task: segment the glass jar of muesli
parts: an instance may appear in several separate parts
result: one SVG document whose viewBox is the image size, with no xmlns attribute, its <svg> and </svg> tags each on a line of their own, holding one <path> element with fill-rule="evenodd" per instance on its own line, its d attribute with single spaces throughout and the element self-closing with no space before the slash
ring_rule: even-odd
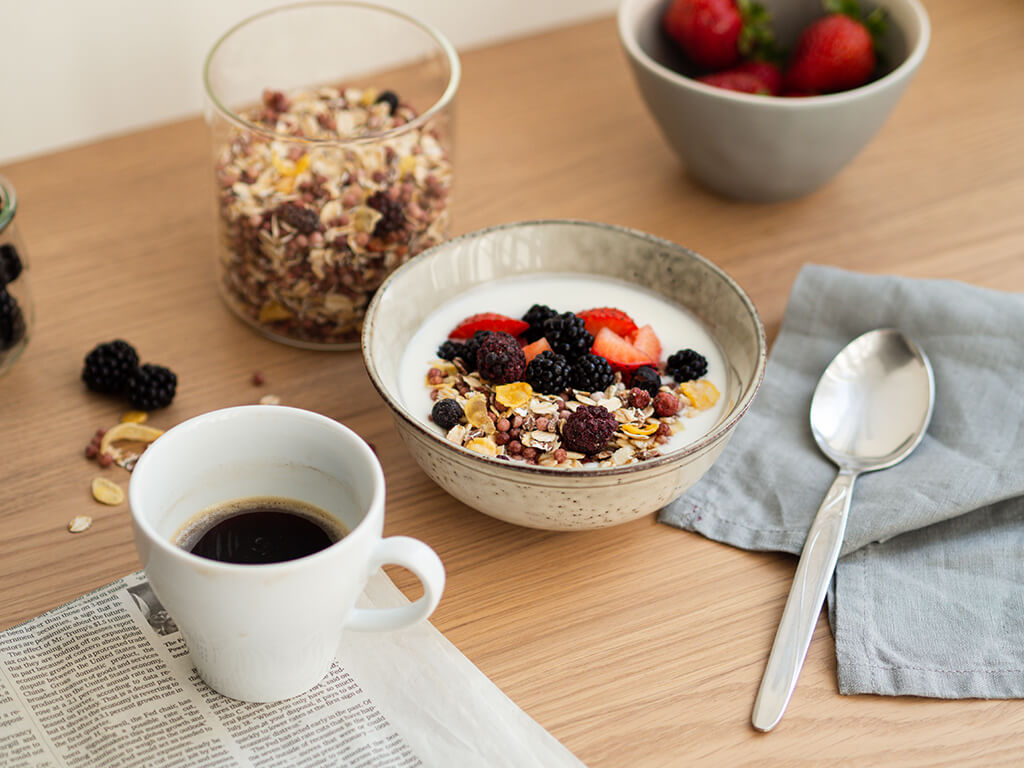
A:
<svg viewBox="0 0 1024 768">
<path fill-rule="evenodd" d="M 17 230 L 14 219 L 17 211 L 17 198 L 14 187 L 0 175 L 0 377 L 9 371 L 24 350 L 30 338 L 34 325 L 34 306 L 29 281 L 29 265 L 26 250 Z"/>
<path fill-rule="evenodd" d="M 217 275 L 222 296 L 237 315 L 268 337 L 298 346 L 323 349 L 357 348 L 365 309 L 376 288 L 397 266 L 448 237 L 454 102 L 461 66 L 453 46 L 432 27 L 398 11 L 361 2 L 316 2 L 285 6 L 253 16 L 228 31 L 211 49 L 203 69 L 215 171 L 218 230 Z"/>
</svg>

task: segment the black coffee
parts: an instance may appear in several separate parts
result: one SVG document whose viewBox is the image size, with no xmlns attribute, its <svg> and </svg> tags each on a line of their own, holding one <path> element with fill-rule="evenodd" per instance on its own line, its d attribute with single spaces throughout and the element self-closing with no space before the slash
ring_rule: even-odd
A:
<svg viewBox="0 0 1024 768">
<path fill-rule="evenodd" d="M 320 508 L 296 500 L 273 497 L 257 497 L 230 501 L 205 510 L 194 524 L 189 525 L 178 541 L 180 546 L 198 556 L 222 562 L 240 564 L 269 564 L 301 558 L 324 549 L 346 535 L 342 527 Z"/>
</svg>

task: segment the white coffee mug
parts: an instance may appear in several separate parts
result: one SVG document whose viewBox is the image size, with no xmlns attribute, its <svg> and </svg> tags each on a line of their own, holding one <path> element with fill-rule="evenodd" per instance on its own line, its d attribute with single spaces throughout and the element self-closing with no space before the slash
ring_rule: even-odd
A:
<svg viewBox="0 0 1024 768">
<path fill-rule="evenodd" d="M 343 630 L 393 630 L 424 620 L 434 611 L 444 588 L 445 574 L 440 559 L 425 543 L 403 536 L 383 538 L 385 483 L 381 467 L 371 448 L 351 430 L 326 416 L 284 406 L 243 406 L 206 413 L 173 427 L 147 448 L 132 472 L 129 491 L 134 538 L 143 567 L 157 597 L 181 629 L 198 672 L 213 689 L 235 699 L 258 702 L 277 701 L 300 694 L 316 685 L 326 674 L 337 651 Z M 336 518 L 350 533 L 321 551 L 297 559 L 268 564 L 244 565 L 216 561 L 192 554 L 175 543 L 185 526 L 206 508 L 234 499 L 265 496 L 285 497 L 315 505 Z M 409 605 L 382 610 L 353 607 L 371 574 L 384 563 L 404 566 L 419 578 L 425 594 Z"/>
</svg>

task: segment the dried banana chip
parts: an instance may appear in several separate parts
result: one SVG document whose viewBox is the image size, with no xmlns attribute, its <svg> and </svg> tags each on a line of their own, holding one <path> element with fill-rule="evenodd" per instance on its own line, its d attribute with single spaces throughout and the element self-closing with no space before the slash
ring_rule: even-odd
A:
<svg viewBox="0 0 1024 768">
<path fill-rule="evenodd" d="M 92 523 L 92 519 L 90 516 L 82 515 L 78 515 L 69 522 L 68 527 L 69 532 L 74 533 L 82 532 L 89 528 Z"/>
<path fill-rule="evenodd" d="M 124 413 L 121 417 L 120 423 L 133 423 L 142 424 L 148 420 L 148 413 L 144 411 L 135 410 Z"/>
<path fill-rule="evenodd" d="M 687 382 L 680 385 L 680 390 L 692 403 L 695 408 L 699 410 L 705 410 L 715 405 L 720 397 L 720 393 L 711 381 L 705 379 L 701 379 L 696 381 Z"/>
<path fill-rule="evenodd" d="M 470 440 L 465 447 L 474 452 L 489 456 L 496 456 L 498 452 L 498 448 L 495 442 L 491 439 L 487 437 L 481 437 Z"/>
<path fill-rule="evenodd" d="M 643 436 L 650 435 L 658 431 L 659 426 L 659 423 L 645 424 L 642 428 L 633 424 L 624 424 L 622 427 L 622 431 L 630 435 Z"/>
<path fill-rule="evenodd" d="M 94 499 L 99 502 L 107 505 L 114 506 L 121 504 L 124 500 L 125 496 L 123 489 L 116 483 L 104 477 L 95 477 L 92 481 L 91 488 Z"/>
<path fill-rule="evenodd" d="M 472 425 L 479 428 L 484 428 L 487 423 L 492 423 L 488 414 L 487 398 L 482 394 L 476 394 L 469 398 L 466 403 L 464 408 L 464 412 L 468 422 Z"/>
<path fill-rule="evenodd" d="M 103 436 L 99 450 L 99 454 L 110 453 L 116 458 L 121 453 L 112 447 L 114 442 L 124 440 L 148 443 L 152 442 L 163 434 L 162 430 L 132 422 L 122 422 L 108 430 Z"/>
<path fill-rule="evenodd" d="M 528 404 L 533 394 L 532 386 L 528 383 L 524 382 L 515 382 L 501 385 L 495 386 L 495 396 L 498 402 L 507 408 L 517 408 Z"/>
</svg>

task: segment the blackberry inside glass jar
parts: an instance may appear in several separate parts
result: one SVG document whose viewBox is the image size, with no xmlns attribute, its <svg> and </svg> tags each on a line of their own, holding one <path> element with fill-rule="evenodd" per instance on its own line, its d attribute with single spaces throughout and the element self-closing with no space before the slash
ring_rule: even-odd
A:
<svg viewBox="0 0 1024 768">
<path fill-rule="evenodd" d="M 14 188 L 4 177 L 0 176 L 0 377 L 10 369 L 28 344 L 34 324 L 34 306 L 29 285 L 29 267 L 27 255 L 14 221 L 17 210 L 17 198 Z"/>
</svg>

